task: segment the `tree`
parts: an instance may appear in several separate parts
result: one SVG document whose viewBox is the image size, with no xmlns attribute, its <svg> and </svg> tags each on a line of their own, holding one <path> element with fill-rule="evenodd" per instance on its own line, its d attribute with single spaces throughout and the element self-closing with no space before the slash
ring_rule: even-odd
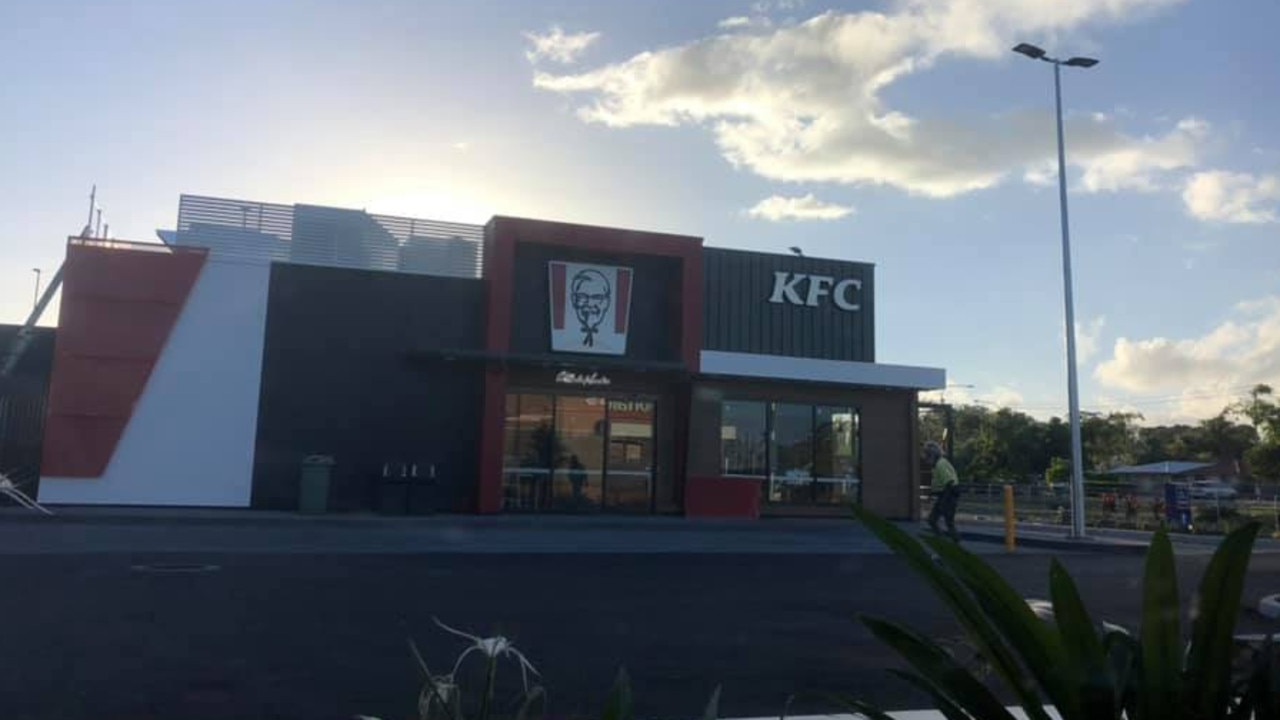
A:
<svg viewBox="0 0 1280 720">
<path fill-rule="evenodd" d="M 1275 481 L 1280 479 L 1280 403 L 1273 399 L 1273 390 L 1269 385 L 1259 384 L 1252 389 L 1248 399 L 1231 407 L 1229 411 L 1250 421 L 1260 440 L 1245 453 L 1245 459 L 1251 473 L 1256 477 Z"/>
<path fill-rule="evenodd" d="M 1081 424 L 1081 431 L 1085 468 L 1097 471 L 1103 471 L 1115 466 L 1133 463 L 1137 434 L 1136 423 L 1144 417 L 1139 413 L 1113 412 L 1105 415 L 1092 415 L 1084 418 Z"/>
<path fill-rule="evenodd" d="M 1258 443 L 1258 432 L 1253 426 L 1231 422 L 1227 409 L 1223 411 L 1219 415 L 1201 422 L 1195 431 L 1196 458 L 1211 461 L 1238 461 L 1243 459 L 1247 451 Z"/>
<path fill-rule="evenodd" d="M 1054 458 L 1065 458 L 1071 456 L 1070 425 L 1057 416 L 1051 418 L 1040 428 L 1041 440 L 1041 445 L 1037 464 L 1043 467 L 1046 471 L 1052 464 Z"/>
<path fill-rule="evenodd" d="M 1280 441 L 1280 404 L 1273 399 L 1273 389 L 1267 384 L 1258 384 L 1251 390 L 1249 399 L 1230 407 L 1230 412 L 1248 419 L 1257 431 L 1263 442 L 1273 442 Z"/>
<path fill-rule="evenodd" d="M 1246 454 L 1245 461 L 1251 473 L 1255 478 L 1273 481 L 1280 481 L 1280 443 L 1272 442 L 1255 445 Z"/>
</svg>

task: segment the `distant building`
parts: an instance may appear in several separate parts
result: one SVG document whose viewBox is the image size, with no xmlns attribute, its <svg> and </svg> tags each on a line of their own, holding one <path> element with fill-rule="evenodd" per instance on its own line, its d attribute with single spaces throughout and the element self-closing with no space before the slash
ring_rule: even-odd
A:
<svg viewBox="0 0 1280 720">
<path fill-rule="evenodd" d="M 1165 461 L 1116 467 L 1108 470 L 1106 474 L 1135 484 L 1141 488 L 1146 489 L 1168 482 L 1184 482 L 1217 481 L 1232 484 L 1239 482 L 1243 476 L 1239 461 L 1227 461 L 1215 462 L 1177 461 Z"/>
</svg>

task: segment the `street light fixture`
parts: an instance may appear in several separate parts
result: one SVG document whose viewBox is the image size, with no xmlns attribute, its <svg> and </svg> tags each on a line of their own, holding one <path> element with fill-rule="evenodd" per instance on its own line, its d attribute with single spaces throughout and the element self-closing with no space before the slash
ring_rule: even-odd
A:
<svg viewBox="0 0 1280 720">
<path fill-rule="evenodd" d="M 1073 293 L 1065 166 L 1060 71 L 1061 66 L 1089 68 L 1099 63 L 1097 59 L 1077 56 L 1064 60 L 1048 56 L 1042 48 L 1026 43 L 1014 46 L 1013 51 L 1033 59 L 1051 63 L 1054 68 L 1054 80 L 1056 117 L 1059 190 L 1062 246 L 1069 402 L 1069 416 L 1072 448 L 1072 520 L 1071 537 L 1081 538 L 1085 537 L 1085 506 L 1081 433 L 1078 388 Z"/>
</svg>

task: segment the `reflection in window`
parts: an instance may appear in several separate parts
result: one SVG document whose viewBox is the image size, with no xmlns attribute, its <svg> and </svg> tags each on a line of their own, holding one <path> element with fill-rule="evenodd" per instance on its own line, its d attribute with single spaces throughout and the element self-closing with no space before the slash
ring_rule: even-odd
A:
<svg viewBox="0 0 1280 720">
<path fill-rule="evenodd" d="M 721 437 L 722 471 L 724 475 L 751 476 L 763 477 L 767 475 L 767 405 L 761 402 L 727 401 L 722 405 Z"/>
<path fill-rule="evenodd" d="M 773 435 L 772 472 L 770 478 L 768 498 L 771 502 L 808 504 L 812 499 L 813 459 L 813 406 L 777 402 L 773 407 Z"/>
<path fill-rule="evenodd" d="M 598 397 L 569 395 L 561 395 L 558 399 L 555 416 L 556 428 L 565 449 L 553 475 L 553 496 L 556 509 L 580 512 L 600 507 L 602 499 L 602 480 L 604 469 L 604 452 L 606 399 Z"/>
<path fill-rule="evenodd" d="M 727 476 L 765 477 L 764 498 L 769 503 L 836 505 L 859 501 L 861 480 L 858 411 L 847 406 L 816 406 L 804 404 L 725 401 L 722 405 L 721 441 L 722 473 Z"/>
<path fill-rule="evenodd" d="M 651 505 L 654 449 L 654 403 L 644 400 L 610 399 L 607 404 L 609 432 L 605 505 L 609 509 L 619 508 L 644 511 Z"/>
<path fill-rule="evenodd" d="M 554 430 L 553 419 L 554 397 L 550 395 L 513 393 L 506 396 L 506 419 L 504 429 L 504 505 L 509 509 L 540 509 L 546 507 L 549 491 L 550 469 L 560 461 L 563 450 Z"/>
<path fill-rule="evenodd" d="M 844 504 L 857 501 L 860 483 L 858 463 L 857 430 L 858 415 L 849 407 L 817 406 L 815 410 L 814 446 L 815 450 L 814 474 L 815 480 L 814 500 L 819 504 Z"/>
</svg>

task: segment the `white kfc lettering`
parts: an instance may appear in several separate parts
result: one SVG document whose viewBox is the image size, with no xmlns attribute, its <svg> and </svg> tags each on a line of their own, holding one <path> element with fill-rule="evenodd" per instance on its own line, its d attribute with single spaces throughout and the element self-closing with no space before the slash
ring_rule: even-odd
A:
<svg viewBox="0 0 1280 720">
<path fill-rule="evenodd" d="M 838 283 L 833 277 L 778 271 L 773 273 L 774 277 L 773 289 L 768 301 L 777 304 L 787 303 L 801 306 L 818 307 L 825 296 L 840 309 L 846 311 L 858 311 L 862 308 L 859 303 L 849 297 L 862 289 L 862 280 L 853 278 L 842 279 Z M 806 292 L 802 295 L 800 285 L 807 280 Z"/>
<path fill-rule="evenodd" d="M 860 304 L 856 302 L 850 302 L 848 299 L 848 293 L 850 288 L 860 292 L 862 285 L 862 280 L 849 278 L 841 281 L 835 285 L 832 296 L 833 301 L 838 308 L 847 311 L 860 311 Z"/>
<path fill-rule="evenodd" d="M 804 304 L 796 288 L 797 284 L 808 276 L 801 274 L 795 274 L 779 271 L 774 273 L 774 286 L 769 302 L 774 303 L 781 303 L 786 302 L 797 305 Z"/>
<path fill-rule="evenodd" d="M 834 278 L 825 276 L 809 276 L 809 288 L 806 302 L 805 304 L 810 307 L 817 307 L 819 303 L 819 299 L 824 296 L 829 294 L 829 290 L 834 283 Z"/>
</svg>

